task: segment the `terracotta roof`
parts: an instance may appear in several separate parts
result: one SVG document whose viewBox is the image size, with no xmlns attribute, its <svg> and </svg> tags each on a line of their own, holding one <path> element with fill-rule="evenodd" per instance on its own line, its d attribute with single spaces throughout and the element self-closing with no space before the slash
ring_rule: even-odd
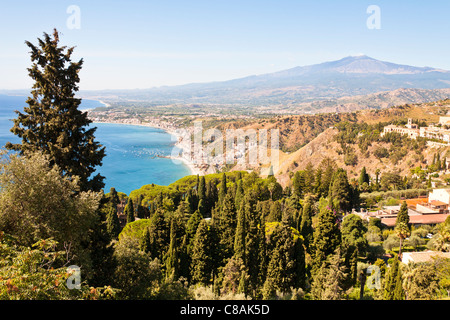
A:
<svg viewBox="0 0 450 320">
<path fill-rule="evenodd" d="M 422 252 L 404 252 L 402 255 L 402 261 L 403 263 L 407 263 L 411 262 L 418 263 L 432 261 L 433 257 L 440 257 L 448 259 L 450 259 L 450 252 L 428 251 L 424 251 Z"/>
<path fill-rule="evenodd" d="M 437 200 L 433 200 L 429 202 L 431 203 L 429 204 L 436 206 L 447 205 L 447 203 Z"/>
<path fill-rule="evenodd" d="M 422 215 L 410 215 L 409 218 L 410 219 L 409 223 L 412 224 L 436 224 L 444 222 L 445 220 L 449 215 L 450 214 L 424 214 Z M 381 218 L 381 223 L 389 227 L 395 226 L 396 218 L 396 217 L 392 218 Z"/>
<path fill-rule="evenodd" d="M 417 203 L 418 204 L 428 203 L 428 197 L 424 198 L 420 198 L 408 199 L 406 201 L 408 206 L 411 207 L 416 207 Z"/>
</svg>

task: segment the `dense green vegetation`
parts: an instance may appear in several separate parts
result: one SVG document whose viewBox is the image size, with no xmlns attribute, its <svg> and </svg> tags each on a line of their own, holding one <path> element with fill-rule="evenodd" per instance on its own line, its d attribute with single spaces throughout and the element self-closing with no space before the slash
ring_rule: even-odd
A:
<svg viewBox="0 0 450 320">
<path fill-rule="evenodd" d="M 94 141 L 94 131 L 84 130 L 87 123 L 78 118 L 76 136 L 89 145 L 83 150 L 46 141 L 54 132 L 65 132 L 67 123 L 60 117 L 72 112 L 76 119 L 78 102 L 71 100 L 80 64 L 73 65 L 68 74 L 60 63 L 45 69 L 69 82 L 54 82 L 63 92 L 56 101 L 37 77 L 35 101 L 30 98 L 29 107 L 46 118 L 51 126 L 39 133 L 50 132 L 50 136 L 33 136 L 34 118 L 20 114 L 14 130 L 21 136 L 37 139 L 34 143 L 26 139 L 14 147 L 20 154 L 3 152 L 0 164 L 0 299 L 319 299 L 326 300 L 349 299 L 435 299 L 448 297 L 450 290 L 450 261 L 442 259 L 419 265 L 402 265 L 397 257 L 404 251 L 426 249 L 450 251 L 450 218 L 440 225 L 414 228 L 409 224 L 406 203 L 402 202 L 395 229 L 384 228 L 379 219 L 363 220 L 351 211 L 362 206 L 370 207 L 382 199 L 399 204 L 399 200 L 391 197 L 370 200 L 370 193 L 414 190 L 414 182 L 392 172 L 378 173 L 372 178 L 363 167 L 358 179 L 349 180 L 346 171 L 327 158 L 315 170 L 312 165 L 292 174 L 289 186 L 283 188 L 272 174 L 263 179 L 254 172 L 239 171 L 201 176 L 188 176 L 168 186 L 147 185 L 127 195 L 116 192 L 113 187 L 107 195 L 100 189 L 101 177 L 90 180 L 90 166 L 102 159 L 103 152 Z M 377 138 L 376 127 L 342 123 L 339 139 L 345 151 L 345 143 L 357 139 L 363 149 Z M 72 49 L 62 56 L 56 32 L 52 41 L 48 36 L 40 44 L 68 63 Z M 78 163 L 86 152 L 93 155 L 87 171 L 77 174 Z M 71 289 L 65 284 L 75 278 L 70 265 L 77 266 L 81 270 L 79 287 Z M 378 286 L 374 287 L 367 276 L 374 265 L 380 270 Z M 440 159 L 436 155 L 433 170 L 440 169 Z M 20 123 L 29 125 L 30 131 L 20 129 Z M 391 136 L 386 138 L 395 144 L 399 137 Z M 40 74 L 34 64 L 32 75 Z M 69 109 L 62 112 L 59 102 Z M 36 62 L 46 64 L 45 56 Z M 361 135 L 354 133 L 359 129 L 363 130 Z M 38 53 L 33 50 L 33 61 Z M 55 139 L 60 143 L 64 136 Z"/>
</svg>

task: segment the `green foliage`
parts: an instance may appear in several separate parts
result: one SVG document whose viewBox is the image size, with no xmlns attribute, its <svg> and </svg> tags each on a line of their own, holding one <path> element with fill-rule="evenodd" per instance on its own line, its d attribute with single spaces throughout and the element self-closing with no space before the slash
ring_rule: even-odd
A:
<svg viewBox="0 0 450 320">
<path fill-rule="evenodd" d="M 18 155 L 7 155 L 3 154 L 0 163 L 0 230 L 17 237 L 18 243 L 22 245 L 28 246 L 42 239 L 52 238 L 59 243 L 58 250 L 62 249 L 64 245 L 71 247 L 70 257 L 77 257 L 77 262 L 89 264 L 89 253 L 83 245 L 89 237 L 90 230 L 96 222 L 97 217 L 96 213 L 101 196 L 98 192 L 79 192 L 78 180 L 61 176 L 60 169 L 56 166 L 50 167 L 48 157 L 38 153 L 31 154 L 27 157 L 22 157 Z"/>
<path fill-rule="evenodd" d="M 51 239 L 41 240 L 29 247 L 18 245 L 16 240 L 12 237 L 0 232 L 0 271 L 0 300 L 61 300 L 84 299 L 114 299 L 118 291 L 110 287 L 98 288 L 89 287 L 85 282 L 80 284 L 80 289 L 70 289 L 66 286 L 66 282 L 71 275 L 63 265 L 66 263 L 67 251 L 57 251 L 58 243 Z"/>
<path fill-rule="evenodd" d="M 40 45 L 36 46 L 28 41 L 25 42 L 30 49 L 32 65 L 28 70 L 30 76 L 34 82 L 30 97 L 25 101 L 29 106 L 24 108 L 24 113 L 17 111 L 18 117 L 14 120 L 14 127 L 10 130 L 22 140 L 20 144 L 7 143 L 6 147 L 26 155 L 35 152 L 41 152 L 49 156 L 50 167 L 56 164 L 67 177 L 78 177 L 78 183 L 82 191 L 100 191 L 104 185 L 102 176 L 98 174 L 92 178 L 89 177 L 95 172 L 97 166 L 102 165 L 102 160 L 105 155 L 105 148 L 95 141 L 95 127 L 87 128 L 93 122 L 88 119 L 87 113 L 78 109 L 82 99 L 75 98 L 75 94 L 78 90 L 79 75 L 84 59 L 72 63 L 71 58 L 74 48 L 59 47 L 59 32 L 55 29 L 52 37 L 44 32 L 44 40 L 38 39 Z"/>
</svg>

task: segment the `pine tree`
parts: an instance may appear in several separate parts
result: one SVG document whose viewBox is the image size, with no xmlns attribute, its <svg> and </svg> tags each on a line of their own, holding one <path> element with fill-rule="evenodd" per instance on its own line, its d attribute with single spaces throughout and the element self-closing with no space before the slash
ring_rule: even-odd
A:
<svg viewBox="0 0 450 320">
<path fill-rule="evenodd" d="M 124 211 L 127 218 L 127 223 L 129 223 L 135 221 L 134 208 L 133 202 L 131 198 L 129 198 L 126 206 L 125 207 Z"/>
<path fill-rule="evenodd" d="M 50 156 L 50 166 L 57 164 L 65 176 L 78 176 L 80 189 L 84 191 L 90 190 L 99 191 L 104 185 L 103 181 L 104 177 L 98 174 L 92 178 L 89 177 L 95 172 L 96 167 L 102 164 L 102 160 L 105 155 L 105 148 L 95 141 L 95 127 L 87 128 L 93 122 L 88 119 L 87 113 L 83 112 L 78 109 L 82 99 L 75 98 L 75 94 L 78 90 L 79 75 L 84 59 L 72 63 L 71 58 L 74 48 L 59 47 L 59 32 L 55 29 L 52 37 L 44 32 L 44 40 L 38 39 L 38 47 L 26 40 L 27 45 L 31 50 L 32 67 L 28 69 L 30 77 L 34 80 L 31 95 L 27 100 L 28 107 L 24 107 L 24 113 L 17 111 L 17 116 L 10 131 L 23 140 L 18 144 L 7 143 L 6 147 L 11 150 L 20 151 L 21 154 L 28 154 L 38 151 Z"/>
<path fill-rule="evenodd" d="M 361 170 L 360 175 L 358 180 L 358 184 L 360 188 L 364 183 L 370 184 L 370 176 L 367 174 L 366 167 L 363 167 Z"/>
</svg>

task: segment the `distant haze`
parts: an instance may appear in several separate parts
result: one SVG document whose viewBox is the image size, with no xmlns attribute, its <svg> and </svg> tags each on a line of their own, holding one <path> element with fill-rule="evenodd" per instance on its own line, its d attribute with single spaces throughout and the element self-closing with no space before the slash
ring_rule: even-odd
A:
<svg viewBox="0 0 450 320">
<path fill-rule="evenodd" d="M 350 96 L 365 95 L 404 88 L 425 89 L 439 89 L 450 88 L 450 72 L 430 67 L 419 67 L 397 64 L 378 60 L 364 55 L 346 57 L 336 61 L 331 61 L 309 66 L 302 66 L 267 74 L 250 76 L 233 80 L 204 83 L 196 83 L 183 85 L 134 90 L 83 91 L 82 95 L 88 97 L 100 97 L 113 100 L 128 100 L 145 101 L 152 104 L 190 104 L 194 103 L 207 104 L 242 105 L 264 106 L 277 105 L 292 105 L 319 100 L 334 99 Z"/>
</svg>

